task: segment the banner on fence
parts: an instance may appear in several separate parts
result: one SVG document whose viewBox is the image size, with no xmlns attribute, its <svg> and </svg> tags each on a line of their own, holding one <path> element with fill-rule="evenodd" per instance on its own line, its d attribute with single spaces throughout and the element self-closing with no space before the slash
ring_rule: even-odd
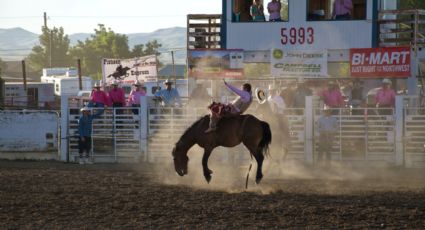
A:
<svg viewBox="0 0 425 230">
<path fill-rule="evenodd" d="M 128 59 L 111 59 L 105 58 L 102 60 L 102 64 L 103 82 L 109 85 L 112 81 L 117 80 L 122 83 L 127 83 L 132 84 L 137 80 L 143 82 L 157 82 L 157 63 L 155 55 L 150 55 L 148 56 L 139 57 Z"/>
<path fill-rule="evenodd" d="M 406 77 L 410 76 L 410 47 L 385 47 L 383 48 L 374 48 L 354 49 L 350 49 L 350 72 L 352 77 Z"/>
<path fill-rule="evenodd" d="M 302 51 L 292 50 L 288 51 L 280 49 L 271 49 L 271 72 L 272 76 L 279 77 L 292 77 L 296 76 L 311 77 L 328 77 L 327 66 L 327 50 L 318 50 Z"/>
<path fill-rule="evenodd" d="M 244 78 L 243 50 L 237 49 L 233 49 L 231 50 L 188 50 L 188 76 L 196 78 L 207 78 L 211 79 L 218 78 Z"/>
</svg>

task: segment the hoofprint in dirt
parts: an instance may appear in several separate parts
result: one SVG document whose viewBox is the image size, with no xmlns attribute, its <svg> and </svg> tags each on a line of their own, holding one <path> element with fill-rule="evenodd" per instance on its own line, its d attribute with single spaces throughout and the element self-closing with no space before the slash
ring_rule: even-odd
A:
<svg viewBox="0 0 425 230">
<path fill-rule="evenodd" d="M 226 185 L 220 181 L 222 177 L 216 176 L 210 185 L 200 181 L 195 183 L 193 179 L 195 171 L 182 178 L 167 169 L 157 170 L 158 165 L 148 164 L 119 165 L 115 164 L 76 165 L 57 162 L 28 162 L 0 161 L 0 225 L 5 229 L 69 229 L 84 228 L 93 229 L 192 228 L 225 229 L 232 228 L 309 228 L 313 229 L 332 228 L 413 228 L 417 229 L 425 227 L 425 183 L 424 170 L 376 169 L 375 173 L 365 173 L 361 170 L 350 172 L 356 176 L 338 175 L 338 170 L 302 169 L 302 173 L 287 174 L 280 178 L 269 179 L 266 173 L 263 182 L 258 186 L 251 184 L 248 191 L 244 190 L 244 176 Z"/>
</svg>

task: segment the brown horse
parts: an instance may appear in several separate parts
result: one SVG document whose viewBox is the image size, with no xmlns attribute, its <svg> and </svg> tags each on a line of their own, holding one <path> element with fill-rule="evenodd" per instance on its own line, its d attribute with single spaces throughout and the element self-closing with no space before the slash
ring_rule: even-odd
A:
<svg viewBox="0 0 425 230">
<path fill-rule="evenodd" d="M 260 182 L 263 176 L 262 171 L 263 158 L 268 155 L 268 149 L 272 136 L 269 124 L 251 115 L 243 115 L 227 117 L 221 119 L 218 124 L 217 130 L 206 134 L 205 131 L 209 126 L 209 116 L 206 115 L 191 125 L 184 133 L 176 144 L 172 152 L 176 172 L 183 177 L 188 171 L 188 159 L 187 152 L 193 145 L 197 144 L 204 149 L 204 154 L 202 159 L 203 173 L 207 182 L 210 182 L 212 172 L 208 167 L 208 160 L 213 149 L 219 146 L 228 147 L 234 147 L 242 142 L 246 146 L 250 153 L 257 161 L 256 183 Z"/>
</svg>

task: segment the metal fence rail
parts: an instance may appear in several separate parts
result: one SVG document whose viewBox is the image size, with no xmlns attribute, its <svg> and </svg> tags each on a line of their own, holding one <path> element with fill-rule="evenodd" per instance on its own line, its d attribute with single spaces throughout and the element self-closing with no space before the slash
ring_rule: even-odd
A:
<svg viewBox="0 0 425 230">
<path fill-rule="evenodd" d="M 101 162 L 136 161 L 142 156 L 141 140 L 140 136 L 141 128 L 141 123 L 140 116 L 132 114 L 132 110 L 135 109 L 140 112 L 140 108 L 127 108 L 107 108 L 99 118 L 93 120 L 92 149 L 92 155 L 96 162 Z M 78 156 L 78 120 L 80 116 L 80 112 L 78 107 L 73 108 L 69 108 L 68 134 L 69 138 L 69 155 L 71 161 L 75 161 Z"/>
</svg>

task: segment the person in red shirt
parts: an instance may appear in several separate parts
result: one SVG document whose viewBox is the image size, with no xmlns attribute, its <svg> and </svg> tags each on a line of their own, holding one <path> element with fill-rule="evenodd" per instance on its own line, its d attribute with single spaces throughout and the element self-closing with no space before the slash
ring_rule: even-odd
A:
<svg viewBox="0 0 425 230">
<path fill-rule="evenodd" d="M 344 101 L 341 93 L 339 88 L 334 81 L 329 81 L 328 84 L 328 88 L 320 93 L 320 95 L 319 95 L 324 102 L 324 104 L 330 108 L 331 108 L 332 114 L 335 115 L 339 114 L 339 108 L 343 107 L 344 103 Z"/>
<path fill-rule="evenodd" d="M 118 85 L 118 81 L 114 80 L 111 84 L 112 87 L 108 93 L 109 99 L 111 104 L 115 111 L 115 114 L 123 114 L 123 110 L 119 108 L 126 106 L 125 105 L 125 101 L 126 103 L 125 97 L 125 93 L 123 89 Z"/>
<path fill-rule="evenodd" d="M 101 88 L 100 84 L 96 83 L 93 88 L 90 98 L 89 107 L 96 107 L 101 108 L 102 112 L 104 108 L 104 107 L 109 105 L 109 100 L 108 96 Z"/>
<path fill-rule="evenodd" d="M 381 115 L 391 115 L 393 112 L 392 108 L 394 108 L 395 104 L 395 98 L 396 94 L 394 90 L 394 89 L 391 88 L 392 83 L 390 79 L 383 79 L 382 84 L 382 88 L 378 90 L 376 95 L 375 96 L 376 107 L 379 108 L 377 112 Z"/>
</svg>

